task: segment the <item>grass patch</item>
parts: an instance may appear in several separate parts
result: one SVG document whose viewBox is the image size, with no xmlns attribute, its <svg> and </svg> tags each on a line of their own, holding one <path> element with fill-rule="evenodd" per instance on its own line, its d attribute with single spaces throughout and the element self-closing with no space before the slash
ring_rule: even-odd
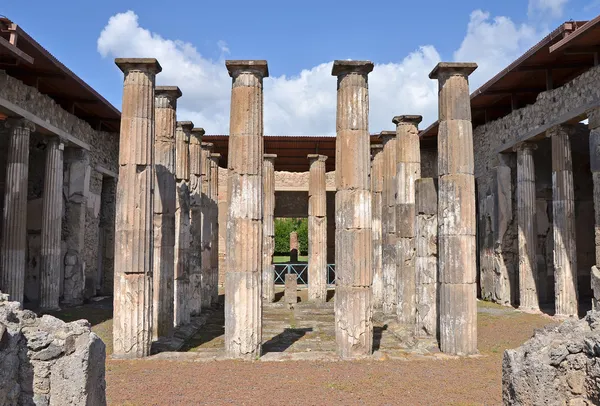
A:
<svg viewBox="0 0 600 406">
<path fill-rule="evenodd" d="M 273 263 L 288 263 L 290 260 L 289 254 L 288 256 L 273 256 Z M 308 262 L 308 256 L 304 256 L 300 255 L 298 257 L 298 262 Z"/>
</svg>

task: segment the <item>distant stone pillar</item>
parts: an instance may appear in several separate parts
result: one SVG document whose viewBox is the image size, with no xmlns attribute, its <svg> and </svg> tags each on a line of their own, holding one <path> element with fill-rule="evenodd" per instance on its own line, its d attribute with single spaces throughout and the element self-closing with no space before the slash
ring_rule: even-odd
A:
<svg viewBox="0 0 600 406">
<path fill-rule="evenodd" d="M 211 304 L 218 304 L 219 295 L 218 291 L 219 281 L 219 225 L 218 200 L 219 180 L 218 171 L 221 154 L 217 153 L 212 153 L 210 157 L 211 164 L 210 169 L 210 180 L 211 184 L 210 191 L 210 208 L 211 230 L 211 249 L 210 253 L 211 271 Z"/>
<path fill-rule="evenodd" d="M 396 126 L 396 183 L 395 187 L 396 193 L 395 209 L 396 213 L 397 247 L 397 288 L 398 292 L 397 307 L 398 322 L 415 326 L 417 313 L 416 291 L 417 281 L 415 262 L 415 239 L 416 235 L 415 226 L 416 222 L 415 201 L 415 183 L 421 176 L 420 146 L 418 132 L 418 124 L 422 121 L 422 117 L 417 115 L 394 116 L 393 121 Z"/>
<path fill-rule="evenodd" d="M 154 157 L 155 161 L 154 200 L 154 237 L 153 290 L 153 339 L 156 340 L 160 337 L 166 337 L 171 334 L 174 323 L 174 291 L 175 239 L 176 181 L 175 173 L 176 147 L 176 141 L 175 136 L 177 99 L 182 96 L 180 89 L 175 86 L 160 86 L 155 89 L 155 112 Z"/>
<path fill-rule="evenodd" d="M 210 158 L 213 148 L 213 143 L 202 142 L 201 147 L 201 198 L 202 227 L 201 242 L 202 249 L 201 258 L 201 282 L 202 290 L 201 301 L 203 309 L 211 306 L 213 284 L 212 286 L 212 269 L 211 258 L 212 229 L 211 190 L 211 162 Z"/>
<path fill-rule="evenodd" d="M 46 156 L 42 211 L 41 248 L 40 265 L 40 308 L 47 310 L 59 310 L 61 266 L 61 240 L 63 205 L 63 157 L 64 145 L 58 137 L 50 137 L 46 149 Z"/>
<path fill-rule="evenodd" d="M 202 241 L 202 163 L 202 137 L 204 134 L 204 129 L 200 128 L 195 128 L 191 130 L 190 145 L 190 233 L 189 278 L 189 300 L 188 304 L 191 316 L 196 316 L 201 313 L 202 303 L 202 254 L 203 250 Z"/>
<path fill-rule="evenodd" d="M 556 316 L 578 317 L 577 261 L 575 219 L 575 206 L 571 147 L 567 128 L 558 126 L 548 130 L 548 135 L 552 141 L 552 168 L 553 190 L 553 230 L 554 252 L 555 286 L 555 312 Z"/>
<path fill-rule="evenodd" d="M 440 347 L 443 352 L 460 355 L 469 355 L 477 352 L 476 255 L 476 234 L 474 167 L 473 144 L 468 77 L 478 66 L 473 63 L 447 63 L 441 62 L 431 71 L 430 78 L 439 80 L 438 178 L 439 186 L 439 204 L 438 208 L 439 234 L 440 320 Z"/>
<path fill-rule="evenodd" d="M 27 211 L 23 209 L 27 207 L 29 148 L 30 133 L 35 131 L 35 125 L 24 119 L 10 119 L 6 122 L 6 126 L 11 128 L 6 165 L 6 176 L 4 198 L 3 222 L 0 271 L 1 275 L 1 291 L 9 295 L 9 300 L 23 304 L 25 280 L 26 254 L 27 244 Z"/>
<path fill-rule="evenodd" d="M 254 359 L 261 355 L 262 327 L 262 296 L 261 291 L 263 227 L 263 97 L 263 78 L 268 77 L 267 61 L 249 60 L 251 61 L 226 61 L 226 65 L 232 80 L 232 85 L 228 166 L 228 195 L 229 203 L 227 231 L 227 265 L 225 283 L 225 350 L 230 357 L 237 358 Z"/>
<path fill-rule="evenodd" d="M 372 241 L 373 257 L 372 261 L 373 273 L 373 282 L 372 286 L 373 298 L 373 308 L 382 309 L 384 292 L 383 289 L 382 252 L 382 200 L 383 178 L 383 145 L 374 143 L 371 147 L 371 188 L 372 210 Z"/>
<path fill-rule="evenodd" d="M 115 241 L 115 272 L 113 340 L 115 356 L 132 358 L 149 356 L 152 339 L 153 257 L 153 205 L 154 161 L 153 157 L 154 135 L 154 105 L 155 77 L 161 70 L 158 60 L 151 58 L 117 58 L 115 62 L 125 75 L 124 82 L 119 151 L 119 180 L 117 186 Z"/>
<path fill-rule="evenodd" d="M 327 299 L 327 222 L 326 181 L 326 161 L 328 157 L 324 155 L 315 154 L 308 155 L 310 165 L 309 170 L 308 215 L 308 300 L 320 303 L 325 303 Z"/>
<path fill-rule="evenodd" d="M 190 294 L 189 281 L 190 232 L 190 172 L 189 161 L 190 153 L 189 144 L 191 131 L 194 125 L 191 121 L 179 121 L 176 125 L 176 175 L 177 189 L 175 207 L 175 237 L 174 280 L 174 327 L 190 323 L 190 315 L 189 298 Z"/>
<path fill-rule="evenodd" d="M 383 142 L 383 159 L 382 170 L 383 174 L 382 193 L 382 212 L 381 216 L 382 226 L 382 265 L 383 287 L 384 291 L 383 298 L 383 312 L 386 314 L 397 314 L 398 298 L 397 253 L 396 216 L 396 160 L 397 150 L 396 131 L 382 131 L 380 135 Z"/>
<path fill-rule="evenodd" d="M 290 254 L 290 263 L 296 263 L 300 260 L 298 259 L 299 253 L 299 244 L 298 235 L 296 231 L 292 231 L 289 236 Z"/>
<path fill-rule="evenodd" d="M 273 154 L 264 154 L 263 167 L 263 223 L 263 255 L 262 278 L 262 299 L 269 303 L 273 302 L 275 298 L 274 272 L 273 257 L 275 246 L 274 212 L 275 208 L 275 185 L 274 162 L 277 155 Z"/>
<path fill-rule="evenodd" d="M 298 275 L 294 273 L 289 273 L 285 275 L 284 299 L 286 304 L 289 309 L 293 309 L 297 302 L 297 283 Z"/>
<path fill-rule="evenodd" d="M 415 179 L 415 209 L 416 215 L 415 238 L 416 256 L 415 260 L 416 276 L 416 337 L 437 337 L 438 327 L 438 246 L 437 242 L 438 232 L 438 210 L 437 179 L 429 178 Z"/>
<path fill-rule="evenodd" d="M 592 173 L 593 181 L 593 193 L 595 217 L 595 264 L 592 268 L 591 275 L 591 283 L 594 295 L 592 302 L 592 306 L 594 310 L 600 310 L 600 271 L 598 267 L 600 266 L 600 108 L 596 108 L 588 112 L 589 126 L 590 132 L 589 139 L 590 161 L 590 169 Z"/>
<path fill-rule="evenodd" d="M 538 147 L 534 143 L 523 143 L 515 148 L 517 155 L 517 210 L 519 261 L 519 308 L 526 311 L 539 312 L 536 247 L 537 243 L 536 212 L 536 193 L 533 151 Z"/>
<path fill-rule="evenodd" d="M 337 351 L 341 358 L 355 358 L 372 354 L 373 327 L 372 320 L 372 247 L 370 177 L 370 139 L 368 123 L 369 104 L 368 91 L 368 74 L 373 68 L 373 63 L 366 61 L 334 61 L 332 75 L 337 76 L 336 155 L 336 275 L 335 324 Z"/>
</svg>

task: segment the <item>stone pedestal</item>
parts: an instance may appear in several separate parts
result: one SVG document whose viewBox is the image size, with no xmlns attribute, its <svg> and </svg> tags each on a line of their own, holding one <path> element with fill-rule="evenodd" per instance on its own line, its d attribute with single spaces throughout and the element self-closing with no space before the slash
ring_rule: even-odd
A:
<svg viewBox="0 0 600 406">
<path fill-rule="evenodd" d="M 575 206 L 573 180 L 572 159 L 568 128 L 563 126 L 557 126 L 547 132 L 552 141 L 552 168 L 553 190 L 553 230 L 554 252 L 555 286 L 555 314 L 559 316 L 578 317 L 577 261 L 575 222 Z"/>
<path fill-rule="evenodd" d="M 40 308 L 47 310 L 59 310 L 61 267 L 61 240 L 63 205 L 63 157 L 64 145 L 58 137 L 51 137 L 48 142 L 46 149 L 45 178 L 44 183 L 42 211 L 40 270 Z"/>
<path fill-rule="evenodd" d="M 293 231 L 294 232 L 291 232 L 289 237 L 290 253 L 290 263 L 298 263 L 299 249 L 299 243 L 298 236 L 297 232 Z"/>
<path fill-rule="evenodd" d="M 119 151 L 119 181 L 117 187 L 115 242 L 115 274 L 113 339 L 115 356 L 129 358 L 149 356 L 152 337 L 153 243 L 153 204 L 154 162 L 153 158 L 154 134 L 154 105 L 155 77 L 161 70 L 158 60 L 151 58 L 117 58 L 115 62 L 125 75 L 124 82 Z"/>
<path fill-rule="evenodd" d="M 533 153 L 537 146 L 531 143 L 523 143 L 516 148 L 517 154 L 517 189 L 516 193 L 517 201 L 518 238 L 519 254 L 519 308 L 524 311 L 539 312 L 536 247 L 537 239 L 536 216 L 536 198 L 535 175 Z"/>
<path fill-rule="evenodd" d="M 202 307 L 207 308 L 211 306 L 211 301 L 213 296 L 211 252 L 212 234 L 212 230 L 213 222 L 212 218 L 211 181 L 211 169 L 210 171 L 211 162 L 210 158 L 213 148 L 213 143 L 202 142 L 201 147 L 201 219 L 202 223 L 201 232 L 201 285 L 202 289 L 201 300 Z"/>
<path fill-rule="evenodd" d="M 345 359 L 367 356 L 372 353 L 373 330 L 372 317 L 372 249 L 370 173 L 370 139 L 368 123 L 369 102 L 368 93 L 368 73 L 372 71 L 374 65 L 368 61 L 338 61 L 334 62 L 332 75 L 337 76 L 336 155 L 336 271 L 335 324 L 337 351 L 340 357 Z"/>
<path fill-rule="evenodd" d="M 218 171 L 221 154 L 217 153 L 212 153 L 210 157 L 211 164 L 210 167 L 210 180 L 211 184 L 210 189 L 210 208 L 211 232 L 211 250 L 210 254 L 211 274 L 211 304 L 218 304 L 219 294 L 218 290 L 219 284 L 219 225 L 218 200 L 219 180 Z"/>
<path fill-rule="evenodd" d="M 372 210 L 372 243 L 373 255 L 372 259 L 373 275 L 372 291 L 373 297 L 373 307 L 378 309 L 382 308 L 384 291 L 383 290 L 382 253 L 382 200 L 383 178 L 383 146 L 379 144 L 373 144 L 371 147 L 371 188 Z"/>
<path fill-rule="evenodd" d="M 593 181 L 593 192 L 595 219 L 595 267 L 592 268 L 591 277 L 592 288 L 594 293 L 594 297 L 592 301 L 594 309 L 598 310 L 598 306 L 600 303 L 600 271 L 597 266 L 600 266 L 600 107 L 589 112 L 588 111 L 589 127 L 590 131 L 589 138 L 590 162 L 590 169 L 592 173 Z"/>
<path fill-rule="evenodd" d="M 275 186 L 274 161 L 277 155 L 271 154 L 265 154 L 263 162 L 263 255 L 262 278 L 262 299 L 269 303 L 273 302 L 275 297 L 274 271 L 273 258 L 275 247 L 275 234 L 274 221 L 275 199 Z"/>
<path fill-rule="evenodd" d="M 383 302 L 382 309 L 385 314 L 396 314 L 398 305 L 398 297 L 397 254 L 396 215 L 396 158 L 397 152 L 395 131 L 383 131 L 380 135 L 383 146 L 383 158 L 382 171 L 383 175 L 382 190 L 382 210 L 381 214 L 382 230 L 382 265 L 383 287 Z"/>
<path fill-rule="evenodd" d="M 398 305 L 397 310 L 398 322 L 413 326 L 417 321 L 417 301 L 416 296 L 417 278 L 415 264 L 415 241 L 416 233 L 415 226 L 416 222 L 415 201 L 415 182 L 421 177 L 420 148 L 418 132 L 418 126 L 423 117 L 416 115 L 405 115 L 392 118 L 396 127 L 396 198 L 397 262 L 398 266 L 397 275 Z"/>
<path fill-rule="evenodd" d="M 249 60 L 251 61 L 226 61 L 226 65 L 232 80 L 232 86 L 228 164 L 228 192 L 229 204 L 227 226 L 225 294 L 225 351 L 231 358 L 254 359 L 261 355 L 262 327 L 262 296 L 261 291 L 263 227 L 263 78 L 268 76 L 267 61 Z"/>
<path fill-rule="evenodd" d="M 175 136 L 177 99 L 182 96 L 180 89 L 175 86 L 162 86 L 155 89 L 155 118 L 154 153 L 155 158 L 154 205 L 154 237 L 153 290 L 153 339 L 156 340 L 160 337 L 166 337 L 170 335 L 174 324 L 174 296 L 175 232 L 176 188 L 175 166 L 176 154 L 176 141 Z"/>
<path fill-rule="evenodd" d="M 1 291 L 9 295 L 9 300 L 19 302 L 22 307 L 24 294 L 27 240 L 27 213 L 25 209 L 27 205 L 29 157 L 29 147 L 30 133 L 35 130 L 34 124 L 24 119 L 10 119 L 4 123 L 10 128 L 10 134 L 6 167 L 3 219 L 2 242 L 0 255 Z"/>
<path fill-rule="evenodd" d="M 202 239 L 202 219 L 203 215 L 202 211 L 203 207 L 202 188 L 202 137 L 204 134 L 204 129 L 200 128 L 195 128 L 191 130 L 190 144 L 190 239 L 189 262 L 189 300 L 188 304 L 191 316 L 196 316 L 201 313 L 202 303 L 202 254 L 203 250 Z"/>
<path fill-rule="evenodd" d="M 309 173 L 308 214 L 308 297 L 309 301 L 321 303 L 325 303 L 327 299 L 327 233 L 326 178 L 326 165 L 327 155 L 311 154 L 307 156 L 310 162 Z"/>
<path fill-rule="evenodd" d="M 478 65 L 472 63 L 447 63 L 441 62 L 431 71 L 430 78 L 439 80 L 438 178 L 439 186 L 438 196 L 439 248 L 440 310 L 440 349 L 446 353 L 460 355 L 477 354 L 476 252 L 476 240 L 475 195 L 473 143 L 468 78 Z"/>
<path fill-rule="evenodd" d="M 190 322 L 190 315 L 189 298 L 190 294 L 189 283 L 190 225 L 190 189 L 189 185 L 190 175 L 189 158 L 190 152 L 189 148 L 190 134 L 194 124 L 189 121 L 181 121 L 176 123 L 176 158 L 175 162 L 176 168 L 175 174 L 176 178 L 175 223 L 174 294 L 174 323 L 176 327 Z"/>
<path fill-rule="evenodd" d="M 286 305 L 289 309 L 293 309 L 297 302 L 297 274 L 285 274 L 285 286 L 284 297 Z"/>
</svg>

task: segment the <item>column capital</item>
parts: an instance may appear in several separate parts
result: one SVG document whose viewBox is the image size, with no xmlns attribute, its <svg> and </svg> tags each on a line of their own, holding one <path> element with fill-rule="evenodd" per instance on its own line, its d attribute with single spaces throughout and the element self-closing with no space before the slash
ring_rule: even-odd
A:
<svg viewBox="0 0 600 406">
<path fill-rule="evenodd" d="M 218 163 L 220 159 L 223 156 L 219 153 L 211 153 L 210 158 L 214 160 Z"/>
<path fill-rule="evenodd" d="M 162 97 L 169 99 L 170 101 L 174 101 L 182 96 L 182 92 L 178 86 L 157 86 L 155 89 L 155 98 Z"/>
<path fill-rule="evenodd" d="M 431 72 L 429 75 L 429 79 L 438 79 L 444 76 L 462 76 L 467 77 L 476 70 L 478 66 L 476 63 L 464 62 L 440 62 Z"/>
<path fill-rule="evenodd" d="M 156 58 L 115 58 L 115 63 L 121 70 L 125 74 L 131 71 L 140 71 L 149 73 L 154 74 L 159 74 L 163 69 Z"/>
<path fill-rule="evenodd" d="M 194 123 L 191 121 L 177 121 L 176 124 L 177 127 L 180 127 L 185 131 L 191 132 L 194 127 Z"/>
<path fill-rule="evenodd" d="M 326 161 L 328 158 L 328 156 L 319 154 L 308 154 L 307 157 L 310 161 L 315 161 L 326 162 Z"/>
<path fill-rule="evenodd" d="M 190 130 L 191 136 L 195 137 L 196 139 L 200 140 L 203 135 L 205 134 L 205 130 L 203 128 L 195 127 Z"/>
<path fill-rule="evenodd" d="M 538 149 L 538 145 L 536 143 L 532 142 L 522 142 L 513 147 L 513 151 L 515 152 L 520 151 L 533 151 Z"/>
<path fill-rule="evenodd" d="M 50 145 L 51 144 L 58 144 L 58 149 L 60 150 L 64 150 L 64 140 L 59 136 L 48 136 L 50 137 L 46 137 L 46 143 Z"/>
<path fill-rule="evenodd" d="M 29 129 L 30 132 L 34 132 L 36 129 L 36 125 L 32 122 L 24 118 L 18 117 L 10 117 L 5 120 L 4 125 L 7 128 L 16 128 Z"/>
<path fill-rule="evenodd" d="M 395 116 L 392 120 L 392 122 L 398 126 L 401 125 L 414 125 L 416 128 L 420 124 L 422 120 L 422 116 L 420 115 L 402 115 L 398 116 Z"/>
<path fill-rule="evenodd" d="M 396 136 L 396 131 L 381 131 L 379 135 L 379 136 L 383 141 L 385 143 L 390 140 L 394 139 Z"/>
<path fill-rule="evenodd" d="M 273 159 L 277 158 L 277 154 L 263 154 L 263 159 L 268 160 L 275 160 Z"/>
<path fill-rule="evenodd" d="M 209 150 L 209 151 L 213 149 L 214 148 L 214 144 L 209 142 L 202 142 L 201 144 L 201 148 L 204 150 Z"/>
<path fill-rule="evenodd" d="M 371 61 L 365 60 L 360 61 L 350 60 L 335 60 L 333 64 L 332 71 L 332 76 L 340 76 L 346 74 L 366 74 L 370 73 L 374 69 L 374 65 Z"/>
<path fill-rule="evenodd" d="M 227 69 L 230 77 L 234 78 L 235 77 L 242 73 L 249 73 L 254 74 L 262 78 L 269 77 L 268 64 L 266 60 L 226 60 L 225 63 Z"/>
<path fill-rule="evenodd" d="M 597 108 L 592 109 L 587 112 L 587 116 L 589 121 L 588 124 L 588 129 L 593 130 L 600 127 L 600 107 L 595 107 Z"/>
<path fill-rule="evenodd" d="M 551 138 L 556 135 L 559 134 L 566 134 L 567 136 L 571 136 L 575 130 L 575 127 L 571 125 L 567 124 L 560 124 L 555 126 L 548 129 L 545 134 L 546 138 Z"/>
<path fill-rule="evenodd" d="M 383 145 L 381 144 L 371 144 L 370 147 L 372 153 L 375 154 L 379 152 L 383 151 Z"/>
</svg>

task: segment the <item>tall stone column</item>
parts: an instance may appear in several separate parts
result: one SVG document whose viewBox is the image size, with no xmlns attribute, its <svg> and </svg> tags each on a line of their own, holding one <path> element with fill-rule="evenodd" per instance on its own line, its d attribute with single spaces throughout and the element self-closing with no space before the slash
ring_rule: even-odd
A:
<svg viewBox="0 0 600 406">
<path fill-rule="evenodd" d="M 438 178 L 439 186 L 438 209 L 439 235 L 440 321 L 440 347 L 443 352 L 460 355 L 469 355 L 477 352 L 476 257 L 476 240 L 475 195 L 473 144 L 468 77 L 478 66 L 473 63 L 447 63 L 441 62 L 431 71 L 430 78 L 439 80 Z"/>
<path fill-rule="evenodd" d="M 267 62 L 263 60 L 233 61 L 226 61 L 227 70 L 232 78 L 232 85 L 228 166 L 228 195 L 229 203 L 227 231 L 227 244 L 225 288 L 225 348 L 228 355 L 234 358 L 253 359 L 261 355 L 262 327 L 262 296 L 261 291 L 263 228 L 263 156 L 264 152 L 263 137 L 263 78 L 268 77 L 268 69 Z"/>
<path fill-rule="evenodd" d="M 396 157 L 397 153 L 396 148 L 396 131 L 382 131 L 380 135 L 383 145 L 383 158 L 382 171 L 383 175 L 382 190 L 382 211 L 381 216 L 382 226 L 382 270 L 384 294 L 382 307 L 385 314 L 397 314 L 398 298 L 397 256 L 396 215 Z"/>
<path fill-rule="evenodd" d="M 536 193 L 533 151 L 538 147 L 534 143 L 523 143 L 515 148 L 517 155 L 517 219 L 518 225 L 519 273 L 519 301 L 521 310 L 539 312 L 539 305 L 537 283 L 537 262 L 536 253 L 537 239 L 536 216 Z"/>
<path fill-rule="evenodd" d="M 589 139 L 590 161 L 590 169 L 592 173 L 593 183 L 593 192 L 595 219 L 595 264 L 592 268 L 591 275 L 591 283 L 593 291 L 592 308 L 599 311 L 600 305 L 600 269 L 597 267 L 600 267 L 600 108 L 596 108 L 588 112 L 589 126 L 590 132 Z"/>
<path fill-rule="evenodd" d="M 153 290 L 153 340 L 169 336 L 172 332 L 174 316 L 174 291 L 175 239 L 176 181 L 175 173 L 176 145 L 175 135 L 177 99 L 182 95 L 180 89 L 175 86 L 160 86 L 155 89 L 155 119 L 154 152 L 155 156 L 154 205 L 154 237 Z"/>
<path fill-rule="evenodd" d="M 383 179 L 383 145 L 374 143 L 371 147 L 371 188 L 372 210 L 372 241 L 373 257 L 372 261 L 373 273 L 373 282 L 372 286 L 373 298 L 373 307 L 378 309 L 382 308 L 384 291 L 383 286 L 382 253 L 382 201 Z"/>
<path fill-rule="evenodd" d="M 63 205 L 63 157 L 64 145 L 58 137 L 50 137 L 46 149 L 45 174 L 42 207 L 41 249 L 40 262 L 40 308 L 50 310 L 59 310 L 61 266 L 61 240 Z"/>
<path fill-rule="evenodd" d="M 131 358 L 149 356 L 152 338 L 153 258 L 153 195 L 154 173 L 154 115 L 155 75 L 161 71 L 161 66 L 155 58 L 118 58 L 114 61 L 124 73 L 124 82 L 119 151 L 119 180 L 117 186 L 115 233 L 115 274 L 113 339 L 115 356 Z"/>
<path fill-rule="evenodd" d="M 552 141 L 552 169 L 553 191 L 553 230 L 554 252 L 555 286 L 555 314 L 559 316 L 578 317 L 577 261 L 575 219 L 575 205 L 571 148 L 568 129 L 561 125 L 548 130 L 548 135 Z"/>
<path fill-rule="evenodd" d="M 299 259 L 298 260 L 299 254 L 299 245 L 298 234 L 296 231 L 292 231 L 289 236 L 290 254 L 290 263 L 298 263 Z"/>
<path fill-rule="evenodd" d="M 333 66 L 332 75 L 337 76 L 336 151 L 336 276 L 335 324 L 337 351 L 341 358 L 355 358 L 372 354 L 373 327 L 372 320 L 372 248 L 370 174 L 370 139 L 368 127 L 369 104 L 368 91 L 368 74 L 373 70 L 373 63 L 369 61 L 344 61 L 336 60 Z"/>
<path fill-rule="evenodd" d="M 7 159 L 3 217 L 3 222 L 0 271 L 1 275 L 0 284 L 1 291 L 9 295 L 9 300 L 19 302 L 22 306 L 24 295 L 25 275 L 27 240 L 27 213 L 25 209 L 27 205 L 29 157 L 29 147 L 30 133 L 35 131 L 35 125 L 24 119 L 10 119 L 4 124 L 11 129 L 10 134 Z"/>
<path fill-rule="evenodd" d="M 327 155 L 311 154 L 307 156 L 310 162 L 309 173 L 308 216 L 308 297 L 310 301 L 321 303 L 325 303 L 327 299 L 327 237 L 326 172 L 326 165 Z"/>
<path fill-rule="evenodd" d="M 416 235 L 415 226 L 416 221 L 415 202 L 415 181 L 421 177 L 420 148 L 418 132 L 418 124 L 422 121 L 422 117 L 417 115 L 394 116 L 393 121 L 396 126 L 396 182 L 395 189 L 397 193 L 396 197 L 397 263 L 397 277 L 398 303 L 397 310 L 398 322 L 410 325 L 416 324 L 416 296 L 415 239 Z"/>
<path fill-rule="evenodd" d="M 176 166 L 175 171 L 177 191 L 175 205 L 175 232 L 174 285 L 174 327 L 190 323 L 190 315 L 189 298 L 190 294 L 189 281 L 190 232 L 190 168 L 189 164 L 190 152 L 189 144 L 191 131 L 194 125 L 191 121 L 177 121 L 176 126 Z"/>
<path fill-rule="evenodd" d="M 218 201 L 219 179 L 218 173 L 221 154 L 217 153 L 212 153 L 210 157 L 211 164 L 210 169 L 210 173 L 211 185 L 210 189 L 211 221 L 211 250 L 210 254 L 211 260 L 211 304 L 218 304 L 219 295 L 218 291 L 219 279 L 219 224 Z"/>
<path fill-rule="evenodd" d="M 195 128 L 191 130 L 190 145 L 190 223 L 190 239 L 189 262 L 189 289 L 188 304 L 191 316 L 196 316 L 201 313 L 202 303 L 202 253 L 203 249 L 202 242 L 202 219 L 203 215 L 202 210 L 203 205 L 202 190 L 202 137 L 204 134 L 204 129 L 200 128 Z"/>
<path fill-rule="evenodd" d="M 263 165 L 263 255 L 262 278 L 262 299 L 266 302 L 270 303 L 274 301 L 275 295 L 274 273 L 273 256 L 275 248 L 275 234 L 274 221 L 275 199 L 275 180 L 274 161 L 277 155 L 273 154 L 264 154 Z"/>
<path fill-rule="evenodd" d="M 201 244 L 202 248 L 201 259 L 201 284 L 202 288 L 201 303 L 203 308 L 207 308 L 211 306 L 212 292 L 212 270 L 211 257 L 212 227 L 211 192 L 211 162 L 210 158 L 213 148 L 213 143 L 202 142 L 201 147 L 201 201 L 202 225 Z"/>
</svg>

